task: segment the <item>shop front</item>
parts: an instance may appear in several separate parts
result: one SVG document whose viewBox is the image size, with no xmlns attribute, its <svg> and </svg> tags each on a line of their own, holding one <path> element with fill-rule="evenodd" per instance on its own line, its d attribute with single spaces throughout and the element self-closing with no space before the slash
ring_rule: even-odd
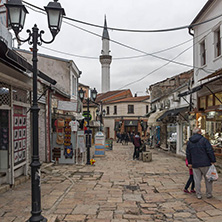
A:
<svg viewBox="0 0 222 222">
<path fill-rule="evenodd" d="M 203 136 L 204 136 L 208 139 L 212 146 L 215 152 L 215 155 L 218 156 L 222 156 L 222 110 L 216 110 L 214 111 L 204 112 L 198 113 L 196 114 L 197 120 L 197 125 L 200 129 L 201 128 Z"/>
<path fill-rule="evenodd" d="M 81 163 L 84 164 L 85 158 L 85 146 L 84 129 L 80 130 L 80 126 L 82 125 L 82 121 L 83 117 L 77 113 L 77 102 L 74 102 L 61 100 L 61 97 L 54 97 L 52 100 L 52 107 L 53 111 L 52 116 L 52 133 L 51 156 L 52 160 L 56 161 L 61 164 L 77 164 Z"/>
<path fill-rule="evenodd" d="M 190 135 L 189 130 L 190 132 L 190 128 L 188 116 L 188 107 L 180 107 L 182 108 L 177 108 L 169 110 L 168 110 L 156 120 L 166 124 L 166 141 L 165 139 L 167 151 L 168 150 L 174 153 L 181 154 L 185 154 L 186 146 L 188 140 Z"/>
<path fill-rule="evenodd" d="M 124 132 L 138 132 L 138 120 L 124 120 Z"/>
<path fill-rule="evenodd" d="M 22 88 L 18 87 L 18 83 L 16 87 L 4 82 L 0 82 L 0 184 L 5 183 L 14 184 L 15 178 L 21 175 L 27 175 L 28 171 L 28 166 L 30 154 L 30 131 L 29 133 L 30 125 L 30 113 L 28 113 L 29 107 L 30 107 L 29 90 Z"/>
<path fill-rule="evenodd" d="M 160 147 L 164 144 L 164 140 L 166 133 L 165 124 L 159 121 L 158 123 L 157 119 L 166 112 L 163 110 L 159 111 L 157 111 L 153 113 L 149 116 L 147 124 L 148 124 L 149 131 L 150 137 L 150 146 L 153 147 Z"/>
<path fill-rule="evenodd" d="M 220 76 L 203 84 L 203 88 L 198 92 L 198 110 L 199 110 L 196 114 L 196 126 L 200 127 L 202 131 L 202 133 L 209 141 L 213 147 L 215 151 L 215 155 L 219 157 L 220 156 L 222 156 L 222 94 L 221 87 L 222 75 L 218 75 Z M 210 76 L 207 78 L 213 77 L 215 76 Z"/>
</svg>

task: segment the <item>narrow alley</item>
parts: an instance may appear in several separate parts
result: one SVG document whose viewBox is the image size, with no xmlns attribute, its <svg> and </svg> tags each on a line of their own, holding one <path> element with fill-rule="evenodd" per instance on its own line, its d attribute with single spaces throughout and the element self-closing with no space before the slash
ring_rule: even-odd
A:
<svg viewBox="0 0 222 222">
<path fill-rule="evenodd" d="M 95 166 L 55 165 L 42 165 L 41 186 L 43 215 L 51 222 L 57 221 L 66 222 L 86 221 L 91 222 L 97 221 L 104 222 L 129 222 L 156 221 L 208 221 L 217 222 L 222 221 L 222 202 L 221 187 L 222 181 L 221 177 L 214 183 L 213 198 L 208 200 L 203 194 L 203 199 L 200 200 L 196 198 L 195 194 L 187 194 L 182 191 L 189 175 L 188 170 L 183 159 L 174 156 L 163 151 L 151 150 L 153 159 L 151 162 L 144 162 L 136 160 L 132 160 L 133 150 L 133 144 L 123 145 L 114 143 L 113 150 L 107 151 L 104 158 L 96 158 L 96 162 Z M 30 180 L 13 189 L 0 195 L 0 222 L 25 222 L 30 216 L 31 203 L 30 190 Z M 202 190 L 204 194 L 205 188 L 203 183 Z"/>
</svg>

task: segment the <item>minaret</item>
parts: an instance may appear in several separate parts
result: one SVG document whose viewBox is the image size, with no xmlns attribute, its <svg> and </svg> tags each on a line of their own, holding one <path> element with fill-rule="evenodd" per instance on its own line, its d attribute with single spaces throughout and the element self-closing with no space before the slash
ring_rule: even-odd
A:
<svg viewBox="0 0 222 222">
<path fill-rule="evenodd" d="M 106 17 L 105 17 L 103 33 L 102 40 L 102 49 L 100 58 L 100 62 L 102 66 L 102 78 L 101 87 L 102 93 L 109 91 L 110 91 L 110 65 L 112 60 L 112 56 L 109 55 L 110 51 L 109 46 L 109 36 L 108 32 L 107 27 Z"/>
</svg>

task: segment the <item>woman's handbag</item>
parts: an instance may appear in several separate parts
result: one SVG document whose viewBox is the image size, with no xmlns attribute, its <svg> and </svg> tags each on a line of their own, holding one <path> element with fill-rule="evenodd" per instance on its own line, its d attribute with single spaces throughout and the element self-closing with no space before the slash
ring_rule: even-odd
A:
<svg viewBox="0 0 222 222">
<path fill-rule="evenodd" d="M 63 133 L 61 133 L 57 132 L 57 136 L 56 143 L 60 145 L 62 145 L 64 142 L 64 138 Z"/>
<path fill-rule="evenodd" d="M 208 173 L 207 171 L 206 177 L 208 181 L 216 181 L 218 178 L 218 174 L 215 166 L 213 165 L 212 164 L 209 168 Z"/>
<path fill-rule="evenodd" d="M 59 118 L 57 121 L 57 127 L 59 128 L 63 128 L 65 126 L 65 122 L 64 119 Z"/>
</svg>

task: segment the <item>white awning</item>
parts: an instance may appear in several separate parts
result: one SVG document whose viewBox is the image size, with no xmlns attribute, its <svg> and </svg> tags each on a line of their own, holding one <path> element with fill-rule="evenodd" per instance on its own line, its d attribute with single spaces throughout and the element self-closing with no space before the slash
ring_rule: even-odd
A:
<svg viewBox="0 0 222 222">
<path fill-rule="evenodd" d="M 76 120 L 80 120 L 84 119 L 84 116 L 82 116 L 82 113 L 74 113 L 74 115 L 76 119 Z"/>
<path fill-rule="evenodd" d="M 148 119 L 148 126 L 155 126 L 160 124 L 162 122 L 158 122 L 156 121 L 164 112 L 165 114 L 166 110 L 161 110 L 163 111 L 157 111 L 159 112 L 152 113 Z"/>
</svg>

